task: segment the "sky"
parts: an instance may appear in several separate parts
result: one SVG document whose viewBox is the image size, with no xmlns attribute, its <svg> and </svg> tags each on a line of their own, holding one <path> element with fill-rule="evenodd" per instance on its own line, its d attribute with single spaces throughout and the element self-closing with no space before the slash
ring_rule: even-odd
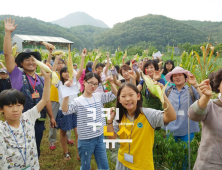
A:
<svg viewBox="0 0 222 170">
<path fill-rule="evenodd" d="M 29 17 L 36 18 L 48 22 L 62 18 L 71 13 L 78 12 L 84 12 L 96 19 L 102 20 L 104 22 L 110 27 L 112 27 L 117 23 L 126 21 L 136 17 L 143 16 L 149 14 L 154 14 L 163 15 L 174 19 L 181 20 L 188 20 L 211 21 L 222 21 L 222 12 L 221 8 L 222 4 L 222 0 L 65 0 L 61 1 L 55 0 L 39 0 L 35 1 L 27 0 L 6 0 L 1 2 L 0 15 L 4 15 L 7 14 L 25 17 Z"/>
</svg>

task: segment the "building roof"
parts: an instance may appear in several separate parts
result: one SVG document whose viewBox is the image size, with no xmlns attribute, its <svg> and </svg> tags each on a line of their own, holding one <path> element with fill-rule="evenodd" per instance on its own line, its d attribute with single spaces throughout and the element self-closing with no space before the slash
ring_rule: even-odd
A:
<svg viewBox="0 0 222 170">
<path fill-rule="evenodd" d="M 45 36 L 29 35 L 26 35 L 16 34 L 12 37 L 14 38 L 14 36 L 16 36 L 23 40 L 24 41 L 40 41 L 53 42 L 66 43 L 70 43 L 72 44 L 73 42 L 61 37 L 57 37 Z"/>
</svg>

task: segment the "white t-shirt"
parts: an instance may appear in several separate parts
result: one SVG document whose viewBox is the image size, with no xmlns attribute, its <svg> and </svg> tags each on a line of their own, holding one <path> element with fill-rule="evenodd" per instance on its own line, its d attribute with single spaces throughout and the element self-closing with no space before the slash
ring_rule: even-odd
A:
<svg viewBox="0 0 222 170">
<path fill-rule="evenodd" d="M 219 93 L 218 98 L 221 98 L 221 93 Z"/>
<path fill-rule="evenodd" d="M 107 77 L 112 75 L 110 70 L 107 71 L 107 74 L 105 74 L 105 71 L 106 67 L 104 67 L 103 70 L 101 77 L 101 81 L 104 82 L 105 82 L 105 80 Z"/>
<path fill-rule="evenodd" d="M 24 163 L 24 161 L 20 152 L 19 151 L 18 146 L 19 145 L 22 151 L 24 159 L 25 157 L 25 141 L 24 137 L 23 128 L 24 127 L 25 134 L 26 138 L 26 166 L 31 166 L 31 169 L 38 170 L 39 170 L 39 165 L 38 156 L 35 137 L 35 132 L 34 127 L 36 119 L 40 118 L 40 113 L 38 113 L 37 107 L 33 107 L 33 108 L 25 112 L 21 115 L 20 120 L 22 122 L 23 126 L 21 125 L 17 128 L 10 127 L 18 143 L 18 145 L 17 146 L 17 144 L 13 136 L 7 123 L 2 121 L 0 121 L 0 170 L 4 170 L 8 169 L 13 170 L 20 170 L 24 168 L 25 168 Z"/>
<path fill-rule="evenodd" d="M 62 96 L 61 98 L 62 94 L 61 96 L 61 90 L 59 88 L 63 87 L 60 85 L 63 85 L 61 81 L 58 81 L 60 82 L 56 85 L 54 86 L 58 88 L 59 96 L 59 98 L 60 108 L 58 109 L 63 110 L 61 108 L 63 100 Z M 78 94 L 70 96 L 69 97 L 69 105 L 73 99 L 79 96 L 78 95 Z M 78 83 L 75 77 L 73 79 L 73 83 Z"/>
</svg>

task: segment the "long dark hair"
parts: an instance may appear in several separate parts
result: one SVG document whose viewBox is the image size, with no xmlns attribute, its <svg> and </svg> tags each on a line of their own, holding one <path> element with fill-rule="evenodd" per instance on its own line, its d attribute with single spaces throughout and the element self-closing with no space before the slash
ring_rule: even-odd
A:
<svg viewBox="0 0 222 170">
<path fill-rule="evenodd" d="M 119 120 L 116 121 L 119 123 L 121 123 L 121 121 L 124 115 L 127 116 L 127 109 L 123 107 L 121 103 L 119 101 L 120 96 L 121 92 L 124 87 L 128 87 L 134 90 L 137 94 L 140 93 L 137 88 L 133 83 L 126 82 L 126 83 L 121 84 L 119 88 L 117 93 L 117 97 L 116 108 L 119 108 Z M 142 104 L 141 97 L 140 100 L 137 101 L 137 107 L 135 113 L 134 119 L 136 119 L 139 115 L 141 112 Z"/>
<path fill-rule="evenodd" d="M 170 63 L 171 65 L 172 63 L 172 67 L 171 71 L 175 68 L 174 63 L 172 60 L 167 60 L 164 65 L 164 70 L 162 74 L 165 75 L 168 73 L 167 69 L 166 68 L 166 64 Z"/>
<path fill-rule="evenodd" d="M 68 71 L 67 66 L 63 67 L 60 71 L 60 79 L 64 85 L 65 81 L 63 77 L 62 78 L 62 73 L 67 71 L 67 69 Z"/>
<path fill-rule="evenodd" d="M 91 68 L 92 68 L 93 62 L 92 61 L 88 61 L 88 64 L 87 62 L 85 73 L 92 72 L 90 71 L 89 71 L 88 67 Z"/>
</svg>

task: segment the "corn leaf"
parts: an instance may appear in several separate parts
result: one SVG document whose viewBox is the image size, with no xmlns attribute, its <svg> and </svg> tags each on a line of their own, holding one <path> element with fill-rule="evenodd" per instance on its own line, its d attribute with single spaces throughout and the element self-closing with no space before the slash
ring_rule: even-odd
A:
<svg viewBox="0 0 222 170">
<path fill-rule="evenodd" d="M 73 75 L 73 63 L 70 49 L 70 44 L 69 47 L 69 51 L 68 58 L 67 67 L 69 74 L 69 78 L 72 79 Z"/>
</svg>

